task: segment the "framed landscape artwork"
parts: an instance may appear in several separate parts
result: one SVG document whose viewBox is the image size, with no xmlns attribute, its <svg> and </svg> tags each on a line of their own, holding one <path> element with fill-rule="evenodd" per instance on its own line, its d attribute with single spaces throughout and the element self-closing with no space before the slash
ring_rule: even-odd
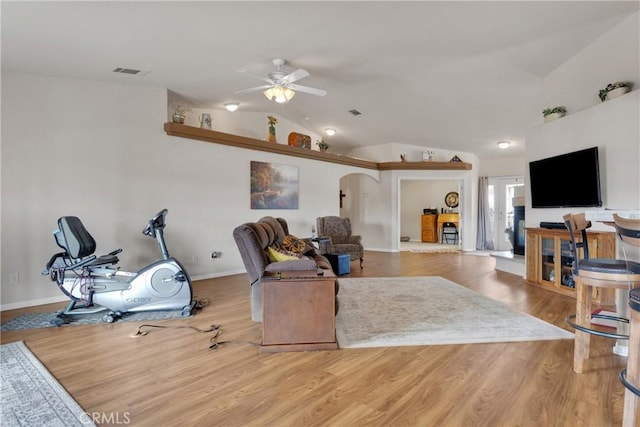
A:
<svg viewBox="0 0 640 427">
<path fill-rule="evenodd" d="M 251 161 L 250 171 L 251 195 L 250 193 L 251 209 L 298 209 L 299 181 L 299 170 L 297 166 L 285 165 Z"/>
</svg>

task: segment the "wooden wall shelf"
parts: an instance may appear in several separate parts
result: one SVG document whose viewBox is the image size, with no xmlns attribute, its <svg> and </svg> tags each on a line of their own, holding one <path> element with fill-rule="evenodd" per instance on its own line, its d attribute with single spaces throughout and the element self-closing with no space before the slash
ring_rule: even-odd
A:
<svg viewBox="0 0 640 427">
<path fill-rule="evenodd" d="M 461 162 L 445 162 L 425 161 L 423 162 L 389 162 L 377 163 L 378 167 L 376 168 L 379 170 L 472 170 L 472 164 Z"/>
<path fill-rule="evenodd" d="M 463 162 L 388 162 L 380 163 L 336 154 L 279 144 L 275 144 L 264 141 L 246 137 L 169 122 L 164 124 L 164 130 L 168 135 L 243 148 L 310 159 L 375 170 L 471 170 L 473 165 Z"/>
</svg>

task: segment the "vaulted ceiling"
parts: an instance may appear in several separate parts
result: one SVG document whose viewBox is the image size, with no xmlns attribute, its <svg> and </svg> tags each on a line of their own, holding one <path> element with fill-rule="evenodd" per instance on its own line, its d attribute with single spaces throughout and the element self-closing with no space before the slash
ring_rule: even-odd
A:
<svg viewBox="0 0 640 427">
<path fill-rule="evenodd" d="M 523 155 L 525 130 L 541 123 L 541 89 L 544 76 L 638 10 L 638 1 L 469 1 L 352 1 L 307 1 L 83 2 L 2 2 L 2 70 L 167 88 L 192 101 L 195 106 L 221 110 L 223 102 L 238 101 L 241 110 L 276 114 L 318 133 L 330 126 L 339 132 L 328 139 L 335 150 L 344 153 L 356 147 L 394 142 L 472 152 L 483 158 Z M 285 73 L 302 67 L 311 74 L 297 83 L 327 90 L 327 96 L 321 97 L 300 93 L 286 105 L 269 102 L 260 92 L 235 94 L 239 90 L 264 83 L 252 75 L 265 76 L 274 70 L 272 58 L 286 58 Z M 117 66 L 150 72 L 136 76 L 111 72 Z M 495 143 L 503 139 L 514 141 L 512 150 L 499 151 Z M 354 108 L 364 114 L 355 118 L 349 111 Z"/>
</svg>

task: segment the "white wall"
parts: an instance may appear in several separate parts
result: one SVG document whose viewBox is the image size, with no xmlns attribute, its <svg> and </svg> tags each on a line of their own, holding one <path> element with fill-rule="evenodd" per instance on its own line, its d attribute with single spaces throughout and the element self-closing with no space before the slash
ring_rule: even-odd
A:
<svg viewBox="0 0 640 427">
<path fill-rule="evenodd" d="M 478 169 L 479 176 L 492 177 L 521 176 L 524 176 L 528 174 L 528 164 L 524 157 L 515 157 L 511 158 L 482 159 Z"/>
<path fill-rule="evenodd" d="M 59 250 L 51 234 L 60 215 L 79 216 L 97 242 L 100 254 L 119 247 L 125 249 L 120 256 L 122 269 L 135 270 L 160 257 L 156 242 L 140 234 L 149 218 L 162 208 L 168 208 L 166 236 L 169 253 L 184 262 L 192 277 L 207 277 L 245 271 L 231 234 L 234 226 L 269 215 L 286 217 L 293 235 L 308 236 L 317 216 L 339 214 L 338 181 L 343 175 L 362 172 L 377 175 L 375 171 L 167 136 L 162 129 L 167 117 L 167 90 L 161 89 L 52 78 L 12 73 L 2 73 L 2 241 L 1 284 L 2 310 L 65 299 L 54 283 L 40 274 L 51 255 Z M 251 210 L 249 203 L 249 164 L 253 160 L 300 166 L 300 197 L 298 210 Z M 245 132 L 266 132 L 266 117 L 256 117 L 255 126 Z M 209 256 L 214 250 L 223 252 L 222 258 L 214 261 Z"/>
<path fill-rule="evenodd" d="M 526 142 L 526 162 L 598 145 L 600 153 L 601 180 L 604 207 L 615 209 L 640 209 L 640 113 L 639 109 L 640 65 L 640 13 L 636 13 L 577 54 L 544 78 L 543 86 L 544 107 L 562 105 L 567 106 L 568 112 L 567 116 L 552 122 L 542 124 L 528 131 Z M 527 227 L 537 227 L 541 221 L 560 221 L 565 212 L 585 209 L 531 209 L 527 170 L 525 177 L 527 201 L 526 222 Z M 597 92 L 609 83 L 622 80 L 633 81 L 635 90 L 623 96 L 601 103 Z M 600 224 L 594 224 L 594 229 L 612 230 Z M 559 183 L 570 191 L 572 183 Z"/>
</svg>

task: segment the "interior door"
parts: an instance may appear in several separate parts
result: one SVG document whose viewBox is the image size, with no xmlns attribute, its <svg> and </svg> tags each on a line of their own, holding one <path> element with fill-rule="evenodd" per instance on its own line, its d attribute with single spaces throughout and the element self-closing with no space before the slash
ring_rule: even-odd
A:
<svg viewBox="0 0 640 427">
<path fill-rule="evenodd" d="M 509 238 L 509 234 L 504 230 L 513 229 L 513 221 L 514 213 L 512 201 L 519 189 L 517 188 L 525 186 L 523 177 L 496 177 L 489 179 L 489 200 L 490 212 L 494 233 L 494 245 L 496 251 L 508 251 L 513 249 Z"/>
</svg>

